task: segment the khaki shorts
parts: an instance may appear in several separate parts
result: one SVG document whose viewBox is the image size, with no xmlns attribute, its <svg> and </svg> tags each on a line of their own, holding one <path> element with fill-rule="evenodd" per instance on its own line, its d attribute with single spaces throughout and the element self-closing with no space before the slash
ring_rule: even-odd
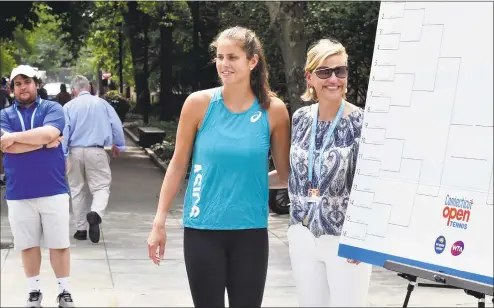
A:
<svg viewBox="0 0 494 308">
<path fill-rule="evenodd" d="M 70 247 L 69 223 L 70 219 L 69 208 L 69 194 L 60 194 L 53 196 L 20 200 L 7 200 L 9 221 L 14 240 L 14 249 L 18 251 L 34 247 L 40 247 L 43 239 L 44 247 L 52 249 L 62 249 Z"/>
</svg>

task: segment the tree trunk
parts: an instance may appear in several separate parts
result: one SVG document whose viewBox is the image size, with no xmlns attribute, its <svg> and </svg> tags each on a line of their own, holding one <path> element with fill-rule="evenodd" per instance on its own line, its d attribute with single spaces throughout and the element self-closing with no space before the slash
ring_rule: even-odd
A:
<svg viewBox="0 0 494 308">
<path fill-rule="evenodd" d="M 160 108 L 160 120 L 165 121 L 172 120 L 174 115 L 176 112 L 172 97 L 173 96 L 172 91 L 173 74 L 172 69 L 172 52 L 173 39 L 172 34 L 173 28 L 165 25 L 160 25 L 159 29 L 160 31 L 160 96 L 159 100 Z"/>
<path fill-rule="evenodd" d="M 98 96 L 102 97 L 104 94 L 104 87 L 101 69 L 101 66 L 98 62 L 97 69 L 98 87 Z"/>
<path fill-rule="evenodd" d="M 126 34 L 130 42 L 131 55 L 133 66 L 133 72 L 135 83 L 137 102 L 136 110 L 142 114 L 144 122 L 147 124 L 149 123 L 150 99 L 148 83 L 149 74 L 147 62 L 148 60 L 148 44 L 147 35 L 148 27 L 143 25 L 147 17 L 142 17 L 143 13 L 139 11 L 137 2 L 133 1 L 127 3 L 128 8 L 127 12 L 124 12 L 125 28 Z M 144 34 L 144 40 L 141 35 L 141 34 Z"/>
<path fill-rule="evenodd" d="M 199 77 L 199 71 L 201 66 L 200 63 L 199 37 L 200 26 L 199 13 L 199 1 L 188 1 L 187 3 L 191 12 L 193 25 L 193 33 L 192 40 L 193 44 L 192 53 L 194 61 L 194 65 L 193 66 L 195 74 L 193 74 L 192 91 L 196 91 L 200 88 L 199 83 L 200 78 Z"/>
<path fill-rule="evenodd" d="M 198 28 L 199 41 L 198 42 L 200 54 L 197 58 L 199 68 L 195 75 L 199 77 L 199 89 L 205 89 L 215 87 L 219 85 L 219 79 L 217 73 L 215 64 L 211 62 L 211 55 L 209 52 L 209 45 L 222 29 L 220 29 L 220 22 L 221 18 L 220 13 L 220 8 L 227 6 L 229 2 L 221 1 L 213 1 L 207 2 L 201 1 L 198 5 L 198 14 L 200 17 L 197 24 Z"/>
<path fill-rule="evenodd" d="M 303 18 L 305 14 L 307 2 L 274 2 L 268 1 L 264 3 L 268 6 L 271 24 L 275 31 L 277 42 L 282 52 L 284 63 L 284 69 L 287 87 L 287 97 L 285 101 L 289 103 L 291 115 L 299 108 L 303 106 L 303 102 L 300 97 L 305 89 L 306 83 L 304 73 L 304 69 L 306 53 L 306 37 L 304 33 L 304 23 Z"/>
<path fill-rule="evenodd" d="M 148 61 L 149 55 L 149 39 L 148 35 L 149 29 L 149 17 L 143 15 L 142 21 L 144 36 L 143 49 L 144 47 L 143 56 L 143 80 L 145 84 L 144 90 L 142 94 L 143 95 L 142 99 L 143 115 L 145 123 L 149 123 L 149 115 L 151 106 L 150 101 L 150 91 L 148 83 L 149 73 L 149 59 Z"/>
</svg>

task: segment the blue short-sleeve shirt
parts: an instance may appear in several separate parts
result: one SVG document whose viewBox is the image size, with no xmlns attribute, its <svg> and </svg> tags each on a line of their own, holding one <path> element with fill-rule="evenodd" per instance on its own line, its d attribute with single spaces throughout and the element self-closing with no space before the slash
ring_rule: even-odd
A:
<svg viewBox="0 0 494 308">
<path fill-rule="evenodd" d="M 65 159 L 61 143 L 57 148 L 43 148 L 26 153 L 16 154 L 4 153 L 3 158 L 3 163 L 6 179 L 6 190 L 5 199 L 10 200 L 19 200 L 37 198 L 51 196 L 59 194 L 68 193 L 69 189 L 65 177 Z M 34 104 L 27 108 L 22 107 L 16 100 L 10 107 L 1 110 L 1 128 L 7 132 L 20 132 L 34 128 L 46 126 L 50 125 L 58 129 L 62 135 L 65 124 L 65 119 L 63 109 L 61 105 L 53 101 L 43 100 L 38 96 Z"/>
</svg>

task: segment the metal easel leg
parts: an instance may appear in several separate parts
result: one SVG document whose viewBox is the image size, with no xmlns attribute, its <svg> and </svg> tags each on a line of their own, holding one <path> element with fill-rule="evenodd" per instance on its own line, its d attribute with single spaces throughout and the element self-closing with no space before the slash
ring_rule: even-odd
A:
<svg viewBox="0 0 494 308">
<path fill-rule="evenodd" d="M 403 305 L 404 308 L 406 308 L 408 305 L 409 300 L 411 296 L 411 294 L 417 284 L 416 280 L 418 279 L 416 278 L 418 277 L 405 274 L 399 274 L 397 275 L 406 279 L 409 280 L 409 283 L 407 287 L 407 291 L 405 299 Z"/>
</svg>

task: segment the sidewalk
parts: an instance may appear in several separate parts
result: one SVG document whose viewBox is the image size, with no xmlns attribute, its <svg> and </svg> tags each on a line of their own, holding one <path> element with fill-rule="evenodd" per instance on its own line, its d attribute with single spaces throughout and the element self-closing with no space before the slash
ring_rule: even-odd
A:
<svg viewBox="0 0 494 308">
<path fill-rule="evenodd" d="M 71 289 L 77 307 L 142 307 L 147 306 L 192 307 L 183 258 L 181 220 L 184 188 L 180 193 L 173 207 L 167 223 L 167 232 L 168 236 L 164 262 L 158 267 L 148 259 L 146 241 L 154 217 L 163 176 L 163 172 L 153 164 L 147 155 L 128 139 L 129 150 L 111 162 L 113 177 L 111 197 L 102 226 L 102 235 L 100 243 L 94 244 L 89 241 L 77 241 L 72 238 L 74 227 L 71 222 Z M 270 214 L 270 258 L 263 307 L 294 307 L 298 306 L 290 265 L 286 237 L 287 217 Z M 6 249 L 1 251 L 1 307 L 18 307 L 24 305 L 27 294 L 27 282 L 24 275 L 19 253 Z M 370 306 L 401 306 L 406 293 L 407 281 L 386 270 L 375 268 L 368 300 Z M 476 299 L 466 295 L 460 290 L 451 290 L 416 288 L 411 297 L 409 306 L 477 306 Z M 44 307 L 56 307 L 57 284 L 50 266 L 48 251 L 43 249 L 43 259 L 41 272 L 41 279 Z M 2 189 L 1 204 L 1 234 L 2 242 L 12 240 L 8 224 L 7 211 Z M 492 307 L 490 299 L 485 306 Z"/>
</svg>

